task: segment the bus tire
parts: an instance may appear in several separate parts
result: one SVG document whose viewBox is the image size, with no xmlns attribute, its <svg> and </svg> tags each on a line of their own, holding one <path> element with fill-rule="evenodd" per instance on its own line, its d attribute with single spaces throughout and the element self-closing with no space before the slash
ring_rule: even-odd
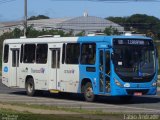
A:
<svg viewBox="0 0 160 120">
<path fill-rule="evenodd" d="M 84 97 L 87 102 L 93 102 L 95 99 L 95 95 L 94 95 L 92 86 L 91 82 L 89 82 L 85 84 L 84 89 Z"/>
<path fill-rule="evenodd" d="M 28 96 L 34 96 L 35 94 L 35 87 L 33 78 L 29 78 L 26 82 L 26 92 Z"/>
</svg>

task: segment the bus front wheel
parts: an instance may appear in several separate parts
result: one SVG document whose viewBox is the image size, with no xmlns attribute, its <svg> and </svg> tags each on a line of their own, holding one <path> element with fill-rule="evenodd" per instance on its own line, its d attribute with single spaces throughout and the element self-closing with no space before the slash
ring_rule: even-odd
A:
<svg viewBox="0 0 160 120">
<path fill-rule="evenodd" d="M 86 83 L 86 85 L 84 87 L 84 97 L 87 102 L 91 102 L 95 100 L 95 96 L 93 92 L 92 84 L 90 82 Z"/>
<path fill-rule="evenodd" d="M 35 89 L 34 82 L 33 78 L 29 78 L 26 82 L 26 91 L 28 96 L 34 96 L 35 94 Z"/>
</svg>

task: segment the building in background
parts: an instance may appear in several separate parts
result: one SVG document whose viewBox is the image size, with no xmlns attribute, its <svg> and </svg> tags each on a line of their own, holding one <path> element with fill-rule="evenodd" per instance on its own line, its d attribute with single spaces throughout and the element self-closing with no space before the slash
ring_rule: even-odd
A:
<svg viewBox="0 0 160 120">
<path fill-rule="evenodd" d="M 123 31 L 124 33 L 124 27 L 121 26 L 111 21 L 98 17 L 92 16 L 88 16 L 88 14 L 86 13 L 84 13 L 84 16 L 82 16 L 70 19 L 61 23 L 57 24 L 58 28 L 63 30 L 68 31 L 68 30 L 73 31 L 74 34 L 76 34 L 83 31 L 85 32 L 85 34 L 100 32 L 103 32 L 104 31 L 106 27 L 111 27 L 118 30 L 118 32 L 122 33 Z"/>
<path fill-rule="evenodd" d="M 107 20 L 106 19 L 94 16 L 89 16 L 87 12 L 85 12 L 83 16 L 78 17 L 74 18 L 57 18 L 49 19 L 33 20 L 29 20 L 28 22 L 28 26 L 32 26 L 34 29 L 39 30 L 52 30 L 50 29 L 57 30 L 62 30 L 66 32 L 72 32 L 74 35 L 78 33 L 83 31 L 86 35 L 90 33 L 102 32 L 104 31 L 106 27 L 111 27 L 115 29 L 120 33 L 123 33 L 125 28 L 111 21 Z M 23 21 L 19 21 L 17 22 L 10 22 L 0 23 L 0 35 L 1 35 L 6 32 L 9 32 L 15 29 L 16 28 L 23 29 Z"/>
</svg>

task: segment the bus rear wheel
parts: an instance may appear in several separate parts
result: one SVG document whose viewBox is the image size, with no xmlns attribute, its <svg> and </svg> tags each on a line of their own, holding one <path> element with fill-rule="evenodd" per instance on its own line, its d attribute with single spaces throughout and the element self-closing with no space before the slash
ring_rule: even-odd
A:
<svg viewBox="0 0 160 120">
<path fill-rule="evenodd" d="M 87 102 L 93 102 L 95 100 L 95 96 L 93 92 L 92 84 L 90 82 L 86 83 L 86 85 L 84 87 L 84 97 Z"/>
<path fill-rule="evenodd" d="M 33 78 L 29 78 L 26 82 L 26 91 L 28 96 L 34 96 L 35 94 L 35 89 L 34 82 Z"/>
</svg>

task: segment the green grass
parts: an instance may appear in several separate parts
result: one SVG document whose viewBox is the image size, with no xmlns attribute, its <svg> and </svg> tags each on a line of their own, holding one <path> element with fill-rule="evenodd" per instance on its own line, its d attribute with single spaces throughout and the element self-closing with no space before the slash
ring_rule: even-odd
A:
<svg viewBox="0 0 160 120">
<path fill-rule="evenodd" d="M 118 120 L 116 119 L 121 120 L 123 118 L 124 113 L 120 113 L 108 112 L 104 112 L 101 110 L 85 110 L 81 108 L 81 107 L 77 109 L 78 108 L 67 108 L 54 106 L 38 105 L 33 105 L 12 103 L 5 103 L 0 102 L 0 103 L 4 104 L 8 104 L 16 106 L 19 106 L 27 108 L 39 109 L 46 110 L 50 110 L 59 111 L 59 113 L 64 112 L 62 111 L 73 113 L 75 114 L 73 115 L 56 115 L 56 117 L 61 117 L 65 120 L 68 120 L 67 118 L 71 118 L 69 117 L 72 116 L 72 119 L 68 119 L 70 120 L 74 120 L 76 117 L 76 120 L 82 120 L 80 119 L 84 120 L 91 119 L 91 120 L 96 118 L 96 120 L 100 120 L 104 118 L 112 118 L 108 120 L 115 120 L 113 119 Z M 31 115 L 31 117 L 33 116 L 37 116 L 35 115 Z M 59 120 L 61 120 L 61 118 L 58 119 Z M 56 120 L 58 120 L 57 119 L 53 119 Z M 1 110 L 0 112 L 1 114 Z M 121 119 L 119 119 L 120 117 Z"/>
<path fill-rule="evenodd" d="M 107 114 L 107 116 L 95 117 L 94 116 L 90 117 L 90 116 L 86 114 L 84 117 L 83 113 L 81 116 L 77 115 L 67 115 L 61 114 L 57 115 L 53 114 L 34 114 L 27 112 L 19 112 L 8 109 L 1 108 L 0 111 L 0 120 L 105 120 L 103 119 L 112 120 L 120 120 L 124 119 L 125 116 L 126 120 L 128 117 L 128 119 L 132 117 L 139 117 L 140 115 L 142 116 L 146 116 L 147 114 L 132 114 L 134 113 L 130 114 L 128 113 L 119 115 L 115 114 Z M 154 115 L 154 119 L 159 120 L 160 118 L 160 116 L 158 115 Z M 148 118 L 142 117 L 144 118 L 140 118 L 139 120 L 149 120 Z M 152 114 L 148 114 L 148 117 L 149 116 L 153 115 Z"/>
<path fill-rule="evenodd" d="M 15 111 L 8 109 L 0 109 L 0 120 L 4 119 L 4 120 L 8 119 L 7 120 L 11 119 L 18 120 L 89 120 L 89 117 L 88 119 L 86 118 L 81 117 L 77 117 L 74 115 L 57 115 L 51 114 L 53 115 L 49 114 L 34 114 L 27 112 L 22 112 L 24 113 Z"/>
<path fill-rule="evenodd" d="M 80 108 L 69 108 L 54 106 L 50 106 L 42 105 L 28 104 L 14 103 L 8 103 L 12 105 L 14 105 L 24 107 L 32 108 L 37 109 L 50 110 L 63 111 L 68 112 L 72 112 L 84 114 L 88 114 L 93 115 L 91 114 L 98 115 L 107 115 L 109 114 L 104 112 L 100 110 L 86 110 L 81 108 L 81 106 L 78 107 Z M 3 102 L 2 104 L 9 104 Z M 115 113 L 108 113 L 110 114 L 115 114 Z M 116 113 L 116 115 L 117 114 L 119 113 Z"/>
</svg>

